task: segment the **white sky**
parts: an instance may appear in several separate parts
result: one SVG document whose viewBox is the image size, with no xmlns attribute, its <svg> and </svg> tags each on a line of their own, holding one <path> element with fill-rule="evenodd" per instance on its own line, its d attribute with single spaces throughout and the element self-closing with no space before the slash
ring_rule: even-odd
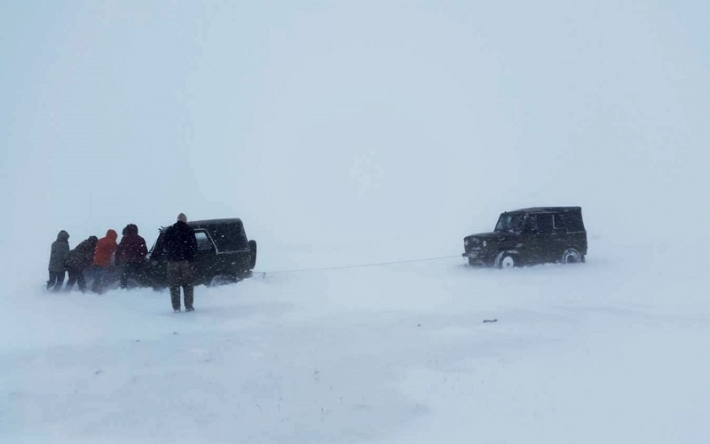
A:
<svg viewBox="0 0 710 444">
<path fill-rule="evenodd" d="M 135 221 L 152 244 L 156 227 L 172 222 L 181 210 L 193 218 L 241 216 L 251 237 L 261 241 L 261 268 L 268 268 L 282 245 L 310 245 L 312 249 L 364 246 L 375 260 L 390 258 L 405 245 L 422 243 L 422 255 L 459 252 L 463 235 L 491 229 L 499 212 L 521 206 L 582 204 L 590 233 L 607 236 L 655 235 L 678 225 L 672 215 L 702 201 L 707 188 L 710 43 L 705 27 L 709 6 L 703 2 L 579 1 L 420 1 L 192 2 L 163 1 L 9 2 L 0 3 L 0 135 L 1 243 L 10 250 L 22 246 L 27 258 L 41 257 L 37 269 L 44 269 L 48 246 L 60 228 L 70 231 L 72 246 L 88 236 Z M 647 220 L 638 232 L 635 221 L 639 215 Z"/>
</svg>

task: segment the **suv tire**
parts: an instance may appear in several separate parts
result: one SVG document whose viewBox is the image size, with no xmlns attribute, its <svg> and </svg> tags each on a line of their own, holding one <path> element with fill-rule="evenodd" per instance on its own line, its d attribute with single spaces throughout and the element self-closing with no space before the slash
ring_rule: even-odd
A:
<svg viewBox="0 0 710 444">
<path fill-rule="evenodd" d="M 514 268 L 518 266 L 517 257 L 512 253 L 507 251 L 503 251 L 498 254 L 495 260 L 495 267 L 499 269 L 503 269 Z"/>
<path fill-rule="evenodd" d="M 251 270 L 255 268 L 257 257 L 257 244 L 255 240 L 250 240 L 248 243 L 250 254 L 249 270 Z"/>
<path fill-rule="evenodd" d="M 561 263 L 566 264 L 584 263 L 584 257 L 577 249 L 573 248 L 567 248 L 563 253 L 561 259 Z"/>
</svg>

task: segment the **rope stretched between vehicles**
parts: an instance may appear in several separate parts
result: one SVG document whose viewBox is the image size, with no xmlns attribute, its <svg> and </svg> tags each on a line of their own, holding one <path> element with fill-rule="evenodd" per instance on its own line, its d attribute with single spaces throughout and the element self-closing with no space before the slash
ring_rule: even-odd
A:
<svg viewBox="0 0 710 444">
<path fill-rule="evenodd" d="M 455 258 L 459 258 L 462 256 L 459 255 L 455 256 L 446 256 L 397 261 L 348 265 L 329 267 L 320 267 L 296 269 L 290 269 L 261 272 L 253 272 L 253 274 L 259 274 L 264 277 L 268 274 L 298 273 L 301 272 L 326 271 L 348 269 L 393 265 L 411 263 L 435 261 Z"/>
</svg>

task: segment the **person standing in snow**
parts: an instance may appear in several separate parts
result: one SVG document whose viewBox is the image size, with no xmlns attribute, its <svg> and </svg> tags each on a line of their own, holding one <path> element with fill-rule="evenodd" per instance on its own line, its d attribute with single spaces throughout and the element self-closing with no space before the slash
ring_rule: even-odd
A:
<svg viewBox="0 0 710 444">
<path fill-rule="evenodd" d="M 65 290 L 70 292 L 76 282 L 79 288 L 83 293 L 86 288 L 86 284 L 84 274 L 84 270 L 92 264 L 95 250 L 98 240 L 97 236 L 91 236 L 78 244 L 74 249 L 70 251 L 66 262 L 66 266 L 68 274 L 68 279 Z"/>
<path fill-rule="evenodd" d="M 56 241 L 52 243 L 48 269 L 49 273 L 49 279 L 47 283 L 47 291 L 51 288 L 55 291 L 59 291 L 63 284 L 65 278 L 66 268 L 66 261 L 69 255 L 70 249 L 68 241 L 70 236 L 65 230 L 61 230 L 58 234 Z"/>
<path fill-rule="evenodd" d="M 181 307 L 180 294 L 181 286 L 184 294 L 184 303 L 186 311 L 193 311 L 194 291 L 193 279 L 194 273 L 192 264 L 197 251 L 197 243 L 194 230 L 188 226 L 185 214 L 180 213 L 175 224 L 167 229 L 165 235 L 166 254 L 168 263 L 167 274 L 168 285 L 170 290 L 172 306 L 175 312 L 179 312 Z"/>
<path fill-rule="evenodd" d="M 122 289 L 126 289 L 128 285 L 128 280 L 132 278 L 134 279 L 141 274 L 148 251 L 145 241 L 138 233 L 138 227 L 134 224 L 129 224 L 122 230 L 123 237 L 118 245 L 116 257 L 122 269 L 120 285 Z"/>
<path fill-rule="evenodd" d="M 117 240 L 117 232 L 110 228 L 107 232 L 105 237 L 98 240 L 96 247 L 92 265 L 94 270 L 95 276 L 92 286 L 92 291 L 96 293 L 101 294 L 108 275 L 109 268 L 111 267 L 117 247 L 116 238 Z"/>
</svg>

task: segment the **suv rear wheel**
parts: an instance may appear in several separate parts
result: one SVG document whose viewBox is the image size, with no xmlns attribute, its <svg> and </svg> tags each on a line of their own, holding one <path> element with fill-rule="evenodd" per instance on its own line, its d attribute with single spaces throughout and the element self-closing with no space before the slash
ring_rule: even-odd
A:
<svg viewBox="0 0 710 444">
<path fill-rule="evenodd" d="M 580 263 L 584 262 L 584 258 L 578 250 L 574 248 L 567 248 L 563 253 L 561 258 L 561 262 L 565 264 L 569 264 Z"/>
</svg>

